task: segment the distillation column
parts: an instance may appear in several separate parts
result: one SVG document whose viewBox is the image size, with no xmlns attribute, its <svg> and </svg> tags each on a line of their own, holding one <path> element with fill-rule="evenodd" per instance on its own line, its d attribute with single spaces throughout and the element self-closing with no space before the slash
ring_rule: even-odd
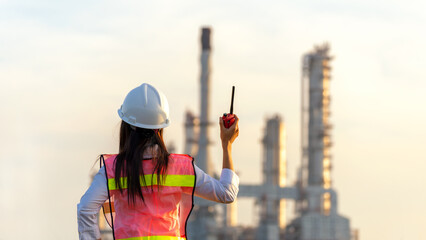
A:
<svg viewBox="0 0 426 240">
<path fill-rule="evenodd" d="M 263 185 L 265 188 L 274 186 L 285 187 L 287 174 L 286 171 L 287 166 L 286 159 L 286 148 L 285 144 L 286 138 L 286 133 L 284 125 L 279 116 L 276 116 L 267 120 L 264 137 L 262 141 L 263 145 Z M 257 239 L 274 240 L 278 240 L 280 236 L 280 231 L 286 227 L 286 200 L 278 198 L 270 194 L 264 194 L 260 199 L 260 216 L 259 229 L 257 235 Z"/>
<path fill-rule="evenodd" d="M 201 87 L 200 102 L 201 102 L 200 109 L 198 145 L 198 152 L 195 160 L 198 167 L 211 176 L 214 176 L 213 167 L 210 158 L 210 149 L 209 127 L 210 91 L 210 51 L 211 53 L 210 36 L 211 32 L 210 28 L 202 28 L 201 37 L 201 71 L 200 82 Z M 214 203 L 200 198 L 195 198 L 195 206 L 190 218 L 190 223 L 188 227 L 188 235 L 190 239 L 209 240 L 218 240 L 216 230 L 218 226 L 215 218 L 217 214 Z"/>
<path fill-rule="evenodd" d="M 330 97 L 329 84 L 330 78 L 329 74 L 330 70 L 329 62 L 331 58 L 328 53 L 329 49 L 328 45 L 315 48 L 315 52 L 305 55 L 303 61 L 302 92 L 302 162 L 305 168 L 304 179 L 304 187 L 331 189 L 331 180 L 330 176 L 331 164 L 330 148 L 331 144 L 330 133 L 331 126 L 329 122 L 330 108 Z M 307 195 L 308 201 L 308 211 L 315 211 L 327 215 L 330 211 L 330 193 L 325 193 L 320 196 Z"/>
<path fill-rule="evenodd" d="M 200 101 L 201 102 L 200 109 L 200 127 L 198 148 L 198 152 L 196 160 L 198 166 L 208 174 L 213 177 L 213 169 L 210 157 L 210 152 L 209 148 L 210 142 L 209 136 L 210 99 L 210 57 L 211 48 L 210 41 L 211 28 L 202 28 L 201 43 L 202 47 L 201 60 L 201 69 L 200 84 L 201 88 Z"/>
<path fill-rule="evenodd" d="M 331 59 L 329 55 L 329 46 L 326 44 L 321 46 L 315 47 L 314 51 L 305 55 L 303 59 L 302 86 L 302 170 L 300 185 L 303 192 L 298 211 L 302 215 L 293 221 L 290 228 L 286 239 L 293 240 L 350 240 L 350 226 L 349 219 L 338 214 L 337 209 L 337 194 L 331 187 L 331 160 L 330 149 L 332 144 L 330 135 L 331 125 L 329 122 L 330 108 L 330 68 L 329 63 Z"/>
</svg>

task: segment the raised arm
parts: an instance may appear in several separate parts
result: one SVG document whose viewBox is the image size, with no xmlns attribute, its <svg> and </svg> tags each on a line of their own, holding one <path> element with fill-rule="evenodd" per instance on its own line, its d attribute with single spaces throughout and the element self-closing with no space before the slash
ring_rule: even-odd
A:
<svg viewBox="0 0 426 240">
<path fill-rule="evenodd" d="M 239 127 L 238 125 L 239 119 L 235 114 L 235 120 L 234 124 L 230 127 L 229 128 L 225 128 L 223 121 L 221 117 L 219 118 L 220 132 L 220 136 L 222 144 L 223 156 L 223 168 L 227 168 L 233 171 L 234 171 L 233 163 L 232 158 L 232 145 L 235 139 L 238 137 L 239 133 Z"/>
<path fill-rule="evenodd" d="M 223 154 L 223 167 L 220 180 L 217 180 L 207 174 L 196 166 L 195 165 L 196 177 L 196 185 L 194 194 L 199 197 L 216 202 L 227 203 L 232 203 L 236 199 L 238 192 L 239 179 L 234 170 L 232 158 L 232 144 L 238 135 L 239 131 L 238 124 L 238 117 L 236 117 L 235 123 L 228 129 L 224 127 L 222 118 L 219 119 L 220 129 L 220 137 L 222 142 Z"/>
</svg>

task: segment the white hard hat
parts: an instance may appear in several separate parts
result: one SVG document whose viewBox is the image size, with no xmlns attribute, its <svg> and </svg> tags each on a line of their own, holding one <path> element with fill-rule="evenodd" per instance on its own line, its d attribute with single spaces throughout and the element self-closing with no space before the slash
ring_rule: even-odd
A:
<svg viewBox="0 0 426 240">
<path fill-rule="evenodd" d="M 158 129 L 167 127 L 170 123 L 169 114 L 169 107 L 167 99 L 164 94 L 151 85 L 144 82 L 141 86 L 137 87 L 129 92 L 126 97 L 118 112 L 119 117 L 124 121 L 129 124 L 136 127 L 150 129 Z"/>
</svg>

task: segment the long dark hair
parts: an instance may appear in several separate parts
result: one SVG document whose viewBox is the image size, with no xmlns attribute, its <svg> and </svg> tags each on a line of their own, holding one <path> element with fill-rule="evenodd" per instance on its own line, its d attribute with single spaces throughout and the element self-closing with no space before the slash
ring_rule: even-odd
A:
<svg viewBox="0 0 426 240">
<path fill-rule="evenodd" d="M 121 193 L 123 193 L 123 187 L 120 178 L 123 177 L 127 177 L 127 188 L 128 202 L 130 205 L 134 205 L 138 197 L 144 201 L 141 187 L 146 187 L 145 174 L 157 174 L 157 186 L 160 187 L 166 175 L 169 154 L 163 140 L 163 129 L 154 130 L 134 127 L 123 121 L 121 122 L 120 135 L 119 152 L 115 161 L 115 182 Z M 142 164 L 144 151 L 148 148 L 157 145 L 158 145 L 158 151 L 153 153 L 152 160 L 155 165 L 154 169 L 152 173 L 144 173 L 143 165 Z M 151 184 L 151 191 L 152 189 L 154 184 Z"/>
</svg>

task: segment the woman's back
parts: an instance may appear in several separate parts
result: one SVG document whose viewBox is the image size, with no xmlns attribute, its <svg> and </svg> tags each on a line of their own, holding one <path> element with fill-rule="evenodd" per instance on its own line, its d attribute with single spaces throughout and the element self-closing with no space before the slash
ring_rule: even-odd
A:
<svg viewBox="0 0 426 240">
<path fill-rule="evenodd" d="M 170 154 L 168 161 L 167 175 L 159 177 L 163 180 L 158 184 L 156 174 L 154 174 L 155 164 L 152 160 L 142 160 L 145 174 L 144 177 L 145 181 L 141 180 L 141 188 L 144 196 L 143 200 L 139 198 L 133 204 L 129 204 L 127 195 L 126 184 L 126 177 L 122 177 L 122 191 L 120 192 L 115 181 L 115 161 L 116 155 L 112 155 L 105 160 L 105 164 L 108 181 L 108 186 L 113 203 L 115 212 L 113 219 L 115 234 L 118 239 L 145 236 L 158 236 L 185 237 L 186 233 L 185 224 L 193 207 L 193 199 L 192 194 L 194 190 L 195 182 L 195 174 L 192 157 L 186 155 Z"/>
</svg>

